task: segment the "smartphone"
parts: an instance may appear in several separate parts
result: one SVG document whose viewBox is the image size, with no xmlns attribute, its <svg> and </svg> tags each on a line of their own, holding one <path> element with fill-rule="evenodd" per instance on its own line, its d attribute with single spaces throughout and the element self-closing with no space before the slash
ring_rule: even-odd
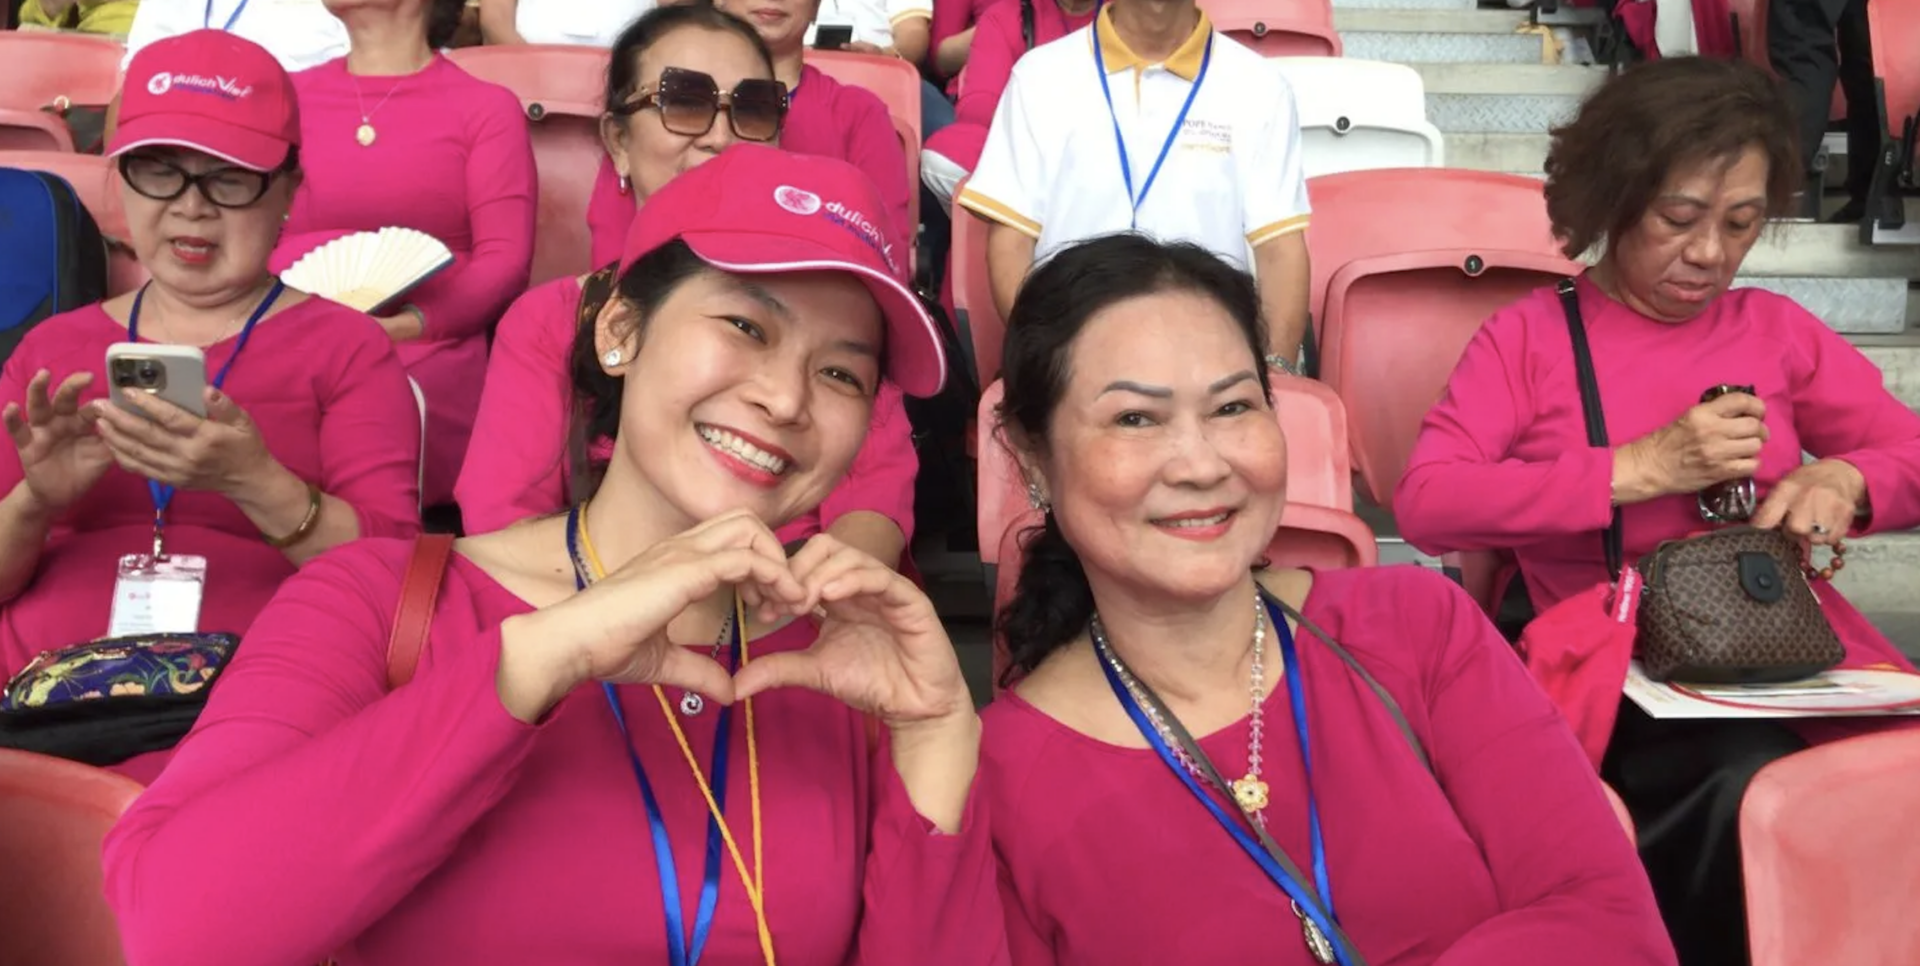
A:
<svg viewBox="0 0 1920 966">
<path fill-rule="evenodd" d="M 106 354 L 106 372 L 114 403 L 124 410 L 139 415 L 143 415 L 122 397 L 121 389 L 133 389 L 156 396 L 200 417 L 205 417 L 204 392 L 207 382 L 204 353 L 199 349 L 189 346 L 123 342 L 110 345 Z"/>
<path fill-rule="evenodd" d="M 853 40 L 853 29 L 851 25 L 840 24 L 832 25 L 823 24 L 816 27 L 814 48 L 821 50 L 841 50 Z"/>
</svg>

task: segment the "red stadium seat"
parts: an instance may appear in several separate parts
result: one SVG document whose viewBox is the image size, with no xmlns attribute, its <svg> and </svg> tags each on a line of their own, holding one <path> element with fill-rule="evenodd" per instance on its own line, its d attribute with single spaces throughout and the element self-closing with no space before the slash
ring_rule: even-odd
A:
<svg viewBox="0 0 1920 966">
<path fill-rule="evenodd" d="M 1347 262 L 1333 277 L 1325 311 L 1322 376 L 1346 404 L 1354 462 L 1370 501 L 1388 509 L 1425 413 L 1439 397 L 1465 345 L 1489 315 L 1527 293 L 1578 271 L 1579 266 L 1558 256 L 1488 248 L 1405 252 Z"/>
<path fill-rule="evenodd" d="M 556 45 L 504 45 L 460 48 L 447 52 L 452 61 L 478 78 L 507 87 L 520 97 L 530 121 L 540 192 L 531 285 L 592 270 L 587 210 L 604 154 L 599 128 L 609 52 L 597 47 Z"/>
<path fill-rule="evenodd" d="M 115 919 L 104 899 L 100 854 L 105 834 L 141 791 L 141 785 L 114 773 L 63 760 L 11 750 L 0 750 L 0 870 L 0 931 L 7 961 L 45 966 L 119 966 L 124 962 Z"/>
<path fill-rule="evenodd" d="M 0 150 L 74 150 L 73 137 L 61 117 L 70 106 L 105 106 L 117 92 L 119 65 L 125 49 L 116 41 L 84 35 L 34 31 L 0 31 L 0 62 L 7 65 L 7 82 L 0 86 Z"/>
<path fill-rule="evenodd" d="M 73 152 L 75 148 L 71 130 L 62 118 L 52 112 L 11 108 L 0 108 L 0 151 L 38 151 Z"/>
<path fill-rule="evenodd" d="M 1867 4 L 1872 42 L 1875 74 L 1881 80 L 1891 135 L 1898 137 L 1906 120 L 1920 116 L 1920 4 L 1882 1 Z"/>
<path fill-rule="evenodd" d="M 1344 49 L 1333 23 L 1331 0 L 1201 0 L 1200 5 L 1217 28 L 1265 57 L 1288 56 L 1340 56 Z"/>
<path fill-rule="evenodd" d="M 1920 828 L 1912 819 L 1920 807 L 1920 731 L 1900 730 L 1843 740 L 1788 756 L 1761 769 L 1747 790 L 1741 806 L 1740 829 L 1752 966 L 1806 966 L 1813 963 L 1844 963 L 1850 966 L 1911 966 L 1920 947 L 1920 919 L 1912 915 L 1912 899 L 1920 893 Z"/>
<path fill-rule="evenodd" d="M 807 62 L 840 83 L 865 89 L 877 95 L 888 109 L 902 143 L 908 166 L 909 213 L 911 225 L 919 225 L 920 155 L 923 142 L 921 107 L 921 76 L 913 66 L 898 58 L 843 51 L 809 50 L 806 55 Z"/>
<path fill-rule="evenodd" d="M 952 237 L 948 280 L 955 309 L 964 315 L 973 354 L 973 361 L 978 384 L 985 385 L 998 379 L 1005 333 L 1005 322 L 1000 316 L 995 305 L 986 259 L 989 224 L 978 216 L 956 206 L 952 219 Z M 964 180 L 956 190 L 956 198 L 965 185 Z"/>
<path fill-rule="evenodd" d="M 1307 183 L 1314 216 L 1306 232 L 1312 267 L 1310 302 L 1317 337 L 1324 346 L 1324 305 L 1332 276 L 1349 261 L 1399 252 L 1438 249 L 1481 248 L 1558 255 L 1559 247 L 1546 216 L 1542 181 L 1524 176 L 1446 168 L 1403 168 L 1345 172 L 1312 178 Z"/>
<path fill-rule="evenodd" d="M 109 255 L 109 295 L 116 295 L 132 290 L 147 280 L 148 274 L 124 243 L 129 239 L 122 198 L 122 185 L 113 162 L 100 156 L 48 151 L 0 151 L 0 167 L 47 172 L 61 176 L 73 187 L 78 198 L 94 218 L 104 236 L 114 240 Z"/>
</svg>

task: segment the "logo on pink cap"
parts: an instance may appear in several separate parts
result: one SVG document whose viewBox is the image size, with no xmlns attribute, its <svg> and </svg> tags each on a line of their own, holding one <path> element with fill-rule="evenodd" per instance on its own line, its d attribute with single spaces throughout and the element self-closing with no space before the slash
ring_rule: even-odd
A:
<svg viewBox="0 0 1920 966">
<path fill-rule="evenodd" d="M 822 201 L 818 195 L 810 191 L 787 185 L 781 185 L 775 189 L 774 198 L 782 208 L 797 215 L 807 216 L 818 212 L 822 206 Z"/>
<path fill-rule="evenodd" d="M 898 273 L 899 267 L 893 255 L 892 247 L 879 227 L 865 217 L 861 212 L 835 201 L 826 203 L 825 207 L 829 220 L 848 230 L 882 257 L 891 271 Z"/>
<path fill-rule="evenodd" d="M 230 100 L 239 100 L 248 97 L 253 91 L 253 87 L 230 78 L 160 71 L 152 76 L 147 85 L 147 91 L 152 95 L 161 96 L 177 89 L 190 93 L 215 95 Z"/>
</svg>

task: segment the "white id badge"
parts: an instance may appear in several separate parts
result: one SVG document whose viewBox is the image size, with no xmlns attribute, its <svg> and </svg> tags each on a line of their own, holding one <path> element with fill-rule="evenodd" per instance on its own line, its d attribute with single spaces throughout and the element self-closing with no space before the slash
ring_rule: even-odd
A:
<svg viewBox="0 0 1920 966">
<path fill-rule="evenodd" d="M 170 555 L 158 557 L 136 553 L 120 559 L 112 603 L 108 637 L 118 637 L 135 635 L 197 632 L 207 567 L 206 557 L 190 555 Z"/>
</svg>

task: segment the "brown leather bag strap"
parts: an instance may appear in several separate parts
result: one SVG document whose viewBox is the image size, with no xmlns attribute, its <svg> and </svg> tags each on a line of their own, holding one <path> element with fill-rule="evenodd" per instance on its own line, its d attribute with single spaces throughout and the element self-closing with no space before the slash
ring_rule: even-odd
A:
<svg viewBox="0 0 1920 966">
<path fill-rule="evenodd" d="M 412 679 L 426 644 L 438 597 L 453 549 L 454 537 L 446 534 L 424 534 L 418 538 L 401 586 L 387 651 L 387 673 L 389 690 L 396 689 Z"/>
</svg>

